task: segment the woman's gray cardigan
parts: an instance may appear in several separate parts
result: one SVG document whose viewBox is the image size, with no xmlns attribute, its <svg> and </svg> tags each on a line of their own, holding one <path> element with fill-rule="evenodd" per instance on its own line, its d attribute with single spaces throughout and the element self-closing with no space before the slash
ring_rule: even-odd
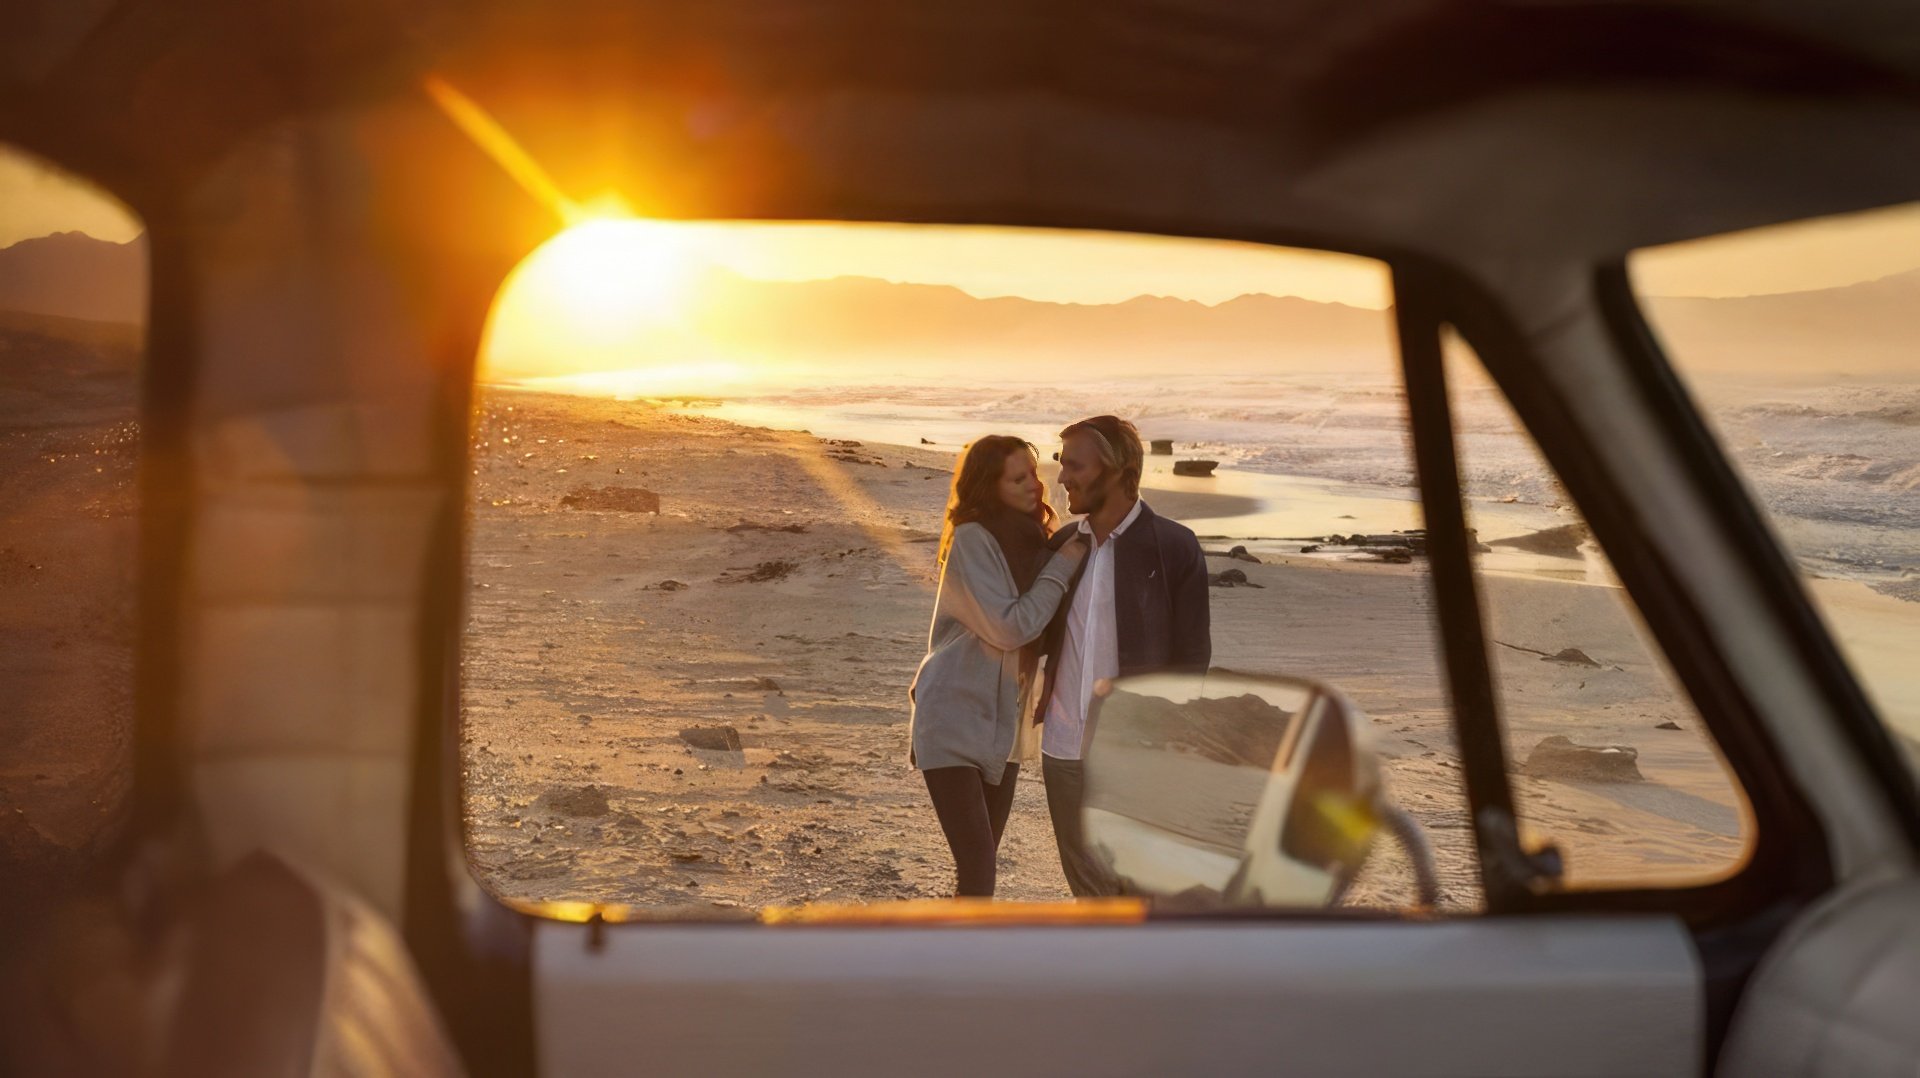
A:
<svg viewBox="0 0 1920 1078">
<path fill-rule="evenodd" d="M 956 527 L 940 582 L 927 653 L 911 683 L 911 761 L 920 770 L 961 765 L 978 767 L 987 783 L 999 783 L 1022 722 L 1019 649 L 1039 636 L 1052 618 L 1067 588 L 1077 560 L 1054 553 L 1025 595 L 1019 594 L 999 544 L 985 526 L 969 522 Z"/>
</svg>

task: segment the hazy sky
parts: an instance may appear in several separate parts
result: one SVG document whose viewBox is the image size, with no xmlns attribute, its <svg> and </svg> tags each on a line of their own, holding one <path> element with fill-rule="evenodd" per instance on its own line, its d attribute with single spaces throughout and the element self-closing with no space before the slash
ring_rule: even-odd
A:
<svg viewBox="0 0 1920 1078">
<path fill-rule="evenodd" d="M 139 234 L 142 227 L 136 218 L 117 201 L 95 187 L 63 173 L 50 170 L 36 158 L 24 156 L 0 144 L 0 248 L 22 240 L 62 231 L 80 231 L 115 242 L 124 242 Z"/>
<path fill-rule="evenodd" d="M 1142 294 L 1171 295 L 1214 304 L 1253 291 L 1379 308 L 1387 303 L 1387 281 L 1379 266 L 1362 259 L 1228 243 L 1102 233 L 817 223 L 698 225 L 698 246 L 705 257 L 751 277 L 791 280 L 857 275 L 920 283 L 952 284 L 980 297 L 1015 295 L 1062 302 L 1111 303 Z M 1644 252 L 1634 258 L 1635 278 L 1645 292 L 1666 295 L 1743 295 L 1843 285 L 1920 267 L 1920 203 L 1860 217 L 1815 221 Z M 0 246 L 57 231 L 76 230 L 120 243 L 137 235 L 141 225 L 126 209 L 91 186 L 0 146 Z"/>
<path fill-rule="evenodd" d="M 1256 291 L 1381 309 L 1389 304 L 1389 283 L 1383 266 L 1369 259 L 1245 244 L 1095 232 L 818 223 L 700 225 L 699 245 L 713 260 L 746 276 L 774 280 L 799 280 L 854 275 L 920 283 L 952 284 L 978 297 L 1016 296 L 1069 303 L 1115 303 L 1140 295 L 1171 295 L 1213 304 Z"/>
<path fill-rule="evenodd" d="M 1871 280 L 1920 268 L 1920 201 L 1895 208 L 1775 226 L 1637 252 L 1631 260 L 1636 287 L 1646 294 L 1680 296 L 1733 296 L 1786 292 L 1844 285 Z"/>
</svg>

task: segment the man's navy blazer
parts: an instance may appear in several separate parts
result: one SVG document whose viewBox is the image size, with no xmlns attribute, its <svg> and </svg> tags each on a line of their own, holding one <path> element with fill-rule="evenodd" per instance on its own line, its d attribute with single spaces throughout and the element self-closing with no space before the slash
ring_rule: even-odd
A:
<svg viewBox="0 0 1920 1078">
<path fill-rule="evenodd" d="M 1156 671 L 1205 672 L 1211 659 L 1209 588 L 1205 558 L 1194 532 L 1177 522 L 1158 516 L 1142 501 L 1138 518 L 1114 539 L 1114 595 L 1119 674 L 1123 676 Z M 1043 721 L 1054 687 L 1072 601 L 1091 555 L 1081 566 L 1042 638 L 1048 661 L 1033 720 Z M 1063 528 L 1049 540 L 1049 548 L 1057 549 L 1079 532 L 1077 528 Z"/>
</svg>

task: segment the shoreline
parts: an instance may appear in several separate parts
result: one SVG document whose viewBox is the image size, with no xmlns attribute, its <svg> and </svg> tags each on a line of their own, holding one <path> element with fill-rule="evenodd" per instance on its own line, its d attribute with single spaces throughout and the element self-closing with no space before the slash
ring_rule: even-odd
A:
<svg viewBox="0 0 1920 1078">
<path fill-rule="evenodd" d="M 1385 534 L 1422 528 L 1417 488 L 1367 484 L 1317 476 L 1250 469 L 1223 462 L 1210 477 L 1174 476 L 1172 464 L 1199 451 L 1146 457 L 1142 495 L 1161 514 L 1178 520 L 1206 539 L 1243 544 L 1256 554 L 1298 553 L 1301 545 L 1321 545 L 1335 534 Z M 825 410 L 780 409 L 790 426 L 755 424 L 719 413 L 734 403 L 721 398 L 624 398 L 569 392 L 560 388 L 532 388 L 516 383 L 491 383 L 481 387 L 487 392 L 603 402 L 730 424 L 741 429 L 806 436 L 899 455 L 936 454 L 945 460 L 948 473 L 963 444 L 951 441 L 874 440 L 871 426 Z M 1487 500 L 1473 505 L 1483 541 L 1524 537 L 1565 524 L 1568 518 L 1553 506 Z M 1041 451 L 1041 471 L 1053 503 L 1064 514 L 1065 497 L 1054 478 L 1058 471 L 1045 438 L 1033 424 L 981 422 L 982 432 L 1009 433 L 1035 440 Z M 1498 556 L 1489 570 L 1526 572 L 1529 567 Z M 1153 431 L 1142 431 L 1143 440 L 1152 440 Z"/>
<path fill-rule="evenodd" d="M 1290 471 L 1244 466 L 1240 456 L 1273 463 L 1272 445 L 1245 439 L 1252 429 L 1249 416 L 1228 414 L 1218 420 L 1236 433 L 1200 433 L 1193 424 L 1217 422 L 1178 415 L 1144 421 L 1143 439 L 1174 435 L 1189 457 L 1217 457 L 1223 461 L 1214 478 L 1193 480 L 1153 474 L 1157 458 L 1148 457 L 1147 487 L 1164 500 L 1193 490 L 1252 500 L 1203 512 L 1170 511 L 1201 533 L 1240 543 L 1288 543 L 1317 531 L 1382 533 L 1420 527 L 1416 488 L 1410 484 L 1411 460 L 1373 476 L 1399 454 L 1376 439 L 1369 467 Z M 943 383 L 903 377 L 898 384 L 849 385 L 847 400 L 816 404 L 809 386 L 776 384 L 717 395 L 619 395 L 590 392 L 564 380 L 528 379 L 482 383 L 482 390 L 607 401 L 775 430 L 805 431 L 824 438 L 856 440 L 879 446 L 921 447 L 953 453 L 969 438 L 988 431 L 1022 436 L 1042 447 L 1043 463 L 1062 418 L 1035 423 L 1030 395 L 1045 391 L 1040 383 L 1008 383 L 1013 411 L 1029 418 L 987 420 L 968 417 L 968 408 L 934 404 L 918 397 Z M 1795 543 L 1797 565 L 1810 577 L 1856 581 L 1900 601 L 1920 603 L 1920 564 L 1903 568 L 1900 552 L 1862 546 L 1837 559 L 1820 554 L 1856 525 L 1851 516 L 1796 515 L 1782 506 L 1767 513 L 1789 533 L 1812 528 Z M 1522 484 L 1517 491 L 1471 498 L 1469 507 L 1483 542 L 1529 535 L 1574 519 L 1557 502 L 1556 488 Z M 1353 429 L 1391 438 L 1393 433 L 1377 427 L 1377 392 L 1366 392 L 1349 402 L 1356 415 L 1370 415 L 1376 424 Z M 1296 386 L 1283 377 L 1272 385 L 1309 394 L 1380 389 L 1364 382 Z M 1328 519 L 1314 506 L 1363 505 L 1371 517 L 1359 523 Z M 1510 459 L 1484 478 L 1486 490 L 1504 489 L 1514 478 Z M 1488 571 L 1533 571 L 1554 566 L 1491 562 Z M 1309 436 L 1315 427 L 1292 425 L 1283 415 L 1274 424 L 1290 436 Z M 1608 584 L 1611 574 L 1589 568 L 1586 582 Z M 1114 385 L 1115 392 L 1136 393 L 1141 388 L 1124 380 Z M 1337 443 L 1320 443 L 1316 453 L 1343 453 Z M 1205 395 L 1212 383 L 1201 378 L 1191 390 Z M 1371 478 L 1331 477 L 1353 471 Z"/>
</svg>

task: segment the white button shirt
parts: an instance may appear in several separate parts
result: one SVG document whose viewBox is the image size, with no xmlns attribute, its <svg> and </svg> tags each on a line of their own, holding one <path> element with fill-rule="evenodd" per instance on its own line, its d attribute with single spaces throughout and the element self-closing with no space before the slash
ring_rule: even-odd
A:
<svg viewBox="0 0 1920 1078">
<path fill-rule="evenodd" d="M 1045 715 L 1041 749 L 1045 755 L 1064 760 L 1080 760 L 1083 753 L 1086 719 L 1095 681 L 1118 676 L 1118 656 L 1114 585 L 1114 542 L 1139 516 L 1142 504 L 1139 500 L 1103 543 L 1095 542 L 1070 605 L 1053 692 Z M 1085 517 L 1078 522 L 1080 532 L 1093 542 L 1093 532 Z"/>
</svg>

